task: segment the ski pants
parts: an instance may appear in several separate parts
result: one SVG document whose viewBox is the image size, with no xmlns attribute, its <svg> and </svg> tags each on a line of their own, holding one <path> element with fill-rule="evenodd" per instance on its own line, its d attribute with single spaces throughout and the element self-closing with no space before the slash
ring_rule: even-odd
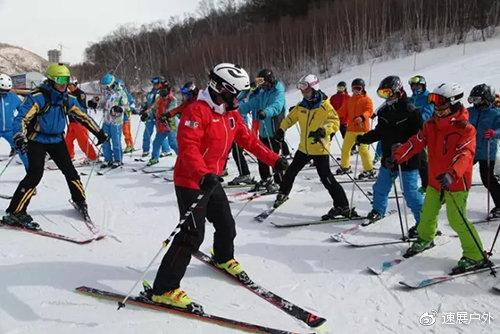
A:
<svg viewBox="0 0 500 334">
<path fill-rule="evenodd" d="M 364 132 L 347 131 L 344 139 L 341 151 L 341 168 L 349 168 L 350 164 L 351 149 L 354 145 L 356 140 L 356 136 L 364 134 Z M 369 146 L 366 144 L 359 144 L 359 155 L 360 155 L 364 171 L 369 171 L 373 169 L 373 164 L 371 156 L 369 150 Z"/>
<path fill-rule="evenodd" d="M 276 153 L 279 153 L 281 148 L 281 143 L 277 140 L 272 137 L 266 138 L 260 137 L 261 142 L 267 147 Z M 265 180 L 271 177 L 270 167 L 264 163 L 258 160 L 259 173 L 261 180 Z M 279 172 L 274 174 L 274 180 L 277 184 L 281 184 L 283 177 L 283 172 Z"/>
<path fill-rule="evenodd" d="M 309 155 L 297 150 L 297 151 L 290 165 L 287 169 L 283 177 L 283 181 L 280 186 L 280 193 L 289 194 L 293 186 L 294 181 L 299 172 L 303 169 L 306 164 L 312 159 L 315 167 L 322 183 L 329 193 L 332 198 L 334 207 L 339 207 L 343 208 L 350 207 L 344 190 L 340 184 L 336 180 L 330 169 L 329 163 L 330 159 L 330 155 Z"/>
<path fill-rule="evenodd" d="M 153 141 L 152 155 L 151 158 L 154 159 L 158 159 L 160 155 L 160 150 L 162 149 L 163 145 L 165 142 L 169 143 L 169 147 L 172 148 L 175 153 L 178 154 L 178 148 L 176 136 L 176 131 L 160 132 L 157 131 L 155 137 Z"/>
<path fill-rule="evenodd" d="M 75 154 L 74 149 L 74 143 L 75 139 L 76 139 L 81 151 L 84 152 L 87 158 L 92 161 L 97 159 L 97 156 L 93 146 L 89 139 L 88 130 L 81 124 L 77 122 L 69 122 L 67 133 L 65 137 L 65 142 L 70 158 L 73 159 Z"/>
<path fill-rule="evenodd" d="M 339 128 L 342 138 L 345 138 L 345 135 L 347 131 L 347 124 L 340 124 L 340 127 Z"/>
<path fill-rule="evenodd" d="M 143 141 L 142 148 L 143 152 L 149 152 L 151 147 L 151 138 L 155 129 L 155 120 L 153 119 L 148 119 L 145 123 L 145 127 L 143 135 Z M 162 147 L 161 151 L 164 153 L 168 153 L 170 151 L 170 147 L 168 141 L 166 140 L 162 143 Z"/>
<path fill-rule="evenodd" d="M 105 133 L 109 136 L 110 140 L 109 140 L 103 144 L 103 155 L 106 162 L 114 162 L 112 161 L 121 162 L 122 160 L 122 148 L 121 143 L 122 129 L 122 125 L 104 123 L 102 128 Z"/>
<path fill-rule="evenodd" d="M 126 147 L 134 147 L 133 138 L 132 139 L 131 128 L 131 123 L 129 118 L 127 121 L 124 121 L 123 126 L 123 133 L 126 145 Z"/>
<path fill-rule="evenodd" d="M 439 191 L 428 185 L 421 214 L 421 219 L 417 229 L 419 237 L 426 241 L 430 241 L 434 239 L 437 227 L 438 217 L 442 204 L 446 203 L 446 209 L 448 221 L 453 230 L 458 234 L 461 244 L 463 252 L 463 256 L 475 260 L 482 260 L 483 256 L 482 252 L 483 248 L 481 240 L 473 224 L 468 221 L 464 221 L 460 215 L 459 210 L 466 218 L 466 204 L 468 195 L 468 191 L 462 191 L 456 192 L 444 191 L 443 194 Z M 472 234 L 478 243 L 479 247 L 475 244 Z M 467 224 L 471 232 L 470 233 L 466 225 Z"/>
<path fill-rule="evenodd" d="M 0 131 L 0 138 L 4 138 L 9 144 L 11 148 L 11 149 L 15 149 L 15 145 L 13 139 L 13 134 L 12 130 L 8 131 Z M 28 158 L 26 153 L 21 154 L 16 150 L 18 155 L 22 162 L 25 168 L 25 170 L 28 170 Z"/>
<path fill-rule="evenodd" d="M 382 166 L 380 167 L 378 176 L 373 186 L 373 209 L 383 216 L 386 212 L 388 204 L 388 196 L 393 186 L 393 182 L 399 175 L 398 171 L 392 171 Z M 420 221 L 420 216 L 423 203 L 423 196 L 418 190 L 419 186 L 418 185 L 419 174 L 417 169 L 414 170 L 402 171 L 403 194 L 406 204 L 411 210 L 417 225 Z"/>
<path fill-rule="evenodd" d="M 214 254 L 214 260 L 218 263 L 223 263 L 228 261 L 234 257 L 234 239 L 236 235 L 235 222 L 232 216 L 230 206 L 226 195 L 221 185 L 219 183 L 214 189 L 211 194 L 205 195 L 189 216 L 181 227 L 180 231 L 174 238 L 170 247 L 164 257 L 158 270 L 154 283 L 153 292 L 158 295 L 170 290 L 178 288 L 188 266 L 193 252 L 198 250 L 204 239 L 205 227 L 205 218 L 212 223 L 215 229 L 213 246 Z M 191 208 L 201 190 L 198 190 L 175 186 L 175 188 L 181 220 L 185 215 Z"/>
<path fill-rule="evenodd" d="M 77 171 L 74 167 L 70 158 L 64 141 L 62 139 L 59 143 L 51 144 L 45 144 L 29 140 L 27 146 L 27 153 L 29 165 L 26 175 L 19 184 L 7 209 L 6 212 L 15 214 L 25 212 L 35 191 L 36 186 L 39 184 L 44 172 L 45 157 L 47 153 L 64 175 L 70 191 L 73 202 L 81 202 L 85 201 L 85 191 Z"/>
<path fill-rule="evenodd" d="M 495 161 L 493 160 L 489 161 L 489 170 L 488 167 L 488 160 L 479 160 L 479 168 L 481 180 L 484 186 L 489 190 L 494 203 L 495 207 L 500 207 L 500 185 L 497 179 L 494 174 Z"/>
<path fill-rule="evenodd" d="M 233 141 L 232 152 L 232 156 L 237 166 L 239 172 L 239 176 L 250 175 L 250 173 L 247 162 L 243 154 L 244 150 L 239 146 L 235 143 Z"/>
</svg>

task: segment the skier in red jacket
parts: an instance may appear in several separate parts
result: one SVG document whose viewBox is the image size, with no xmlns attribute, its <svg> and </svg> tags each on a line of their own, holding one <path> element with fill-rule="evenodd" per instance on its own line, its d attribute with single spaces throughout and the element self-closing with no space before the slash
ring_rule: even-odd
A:
<svg viewBox="0 0 500 334">
<path fill-rule="evenodd" d="M 429 101 L 435 105 L 434 116 L 424 123 L 423 129 L 398 148 L 394 148 L 393 157 L 396 163 L 400 164 L 408 160 L 427 146 L 428 152 L 428 168 L 429 182 L 420 217 L 420 222 L 417 227 L 418 238 L 407 251 L 403 257 L 410 257 L 434 246 L 433 240 L 435 236 L 440 208 L 445 203 L 449 224 L 458 235 L 462 246 L 463 254 L 456 267 L 452 268 L 452 274 L 456 274 L 490 265 L 483 252 L 483 248 L 480 237 L 474 227 L 466 218 L 466 204 L 469 190 L 471 186 L 473 161 L 476 147 L 476 130 L 468 121 L 468 112 L 459 101 L 463 96 L 463 89 L 457 84 L 444 84 L 438 86 L 429 96 Z"/>
<path fill-rule="evenodd" d="M 204 223 L 206 217 L 215 227 L 213 249 L 213 261 L 221 268 L 237 278 L 246 276 L 241 266 L 234 258 L 234 239 L 236 235 L 235 224 L 226 195 L 220 183 L 220 179 L 226 159 L 234 141 L 241 147 L 255 155 L 259 160 L 280 171 L 284 171 L 288 163 L 264 145 L 255 135 L 251 134 L 238 111 L 238 102 L 236 98 L 240 91 L 250 89 L 248 73 L 239 66 L 228 63 L 223 63 L 214 67 L 209 76 L 210 80 L 207 89 L 199 91 L 197 100 L 191 103 L 183 111 L 178 130 L 178 139 L 179 153 L 174 171 L 174 183 L 181 218 L 188 210 L 193 210 L 175 237 L 160 266 L 154 283 L 152 301 L 183 308 L 193 307 L 191 300 L 184 291 L 180 289 L 180 282 L 190 261 L 192 253 L 198 249 L 204 238 Z M 192 209 L 192 206 L 201 192 L 205 194 L 198 204 Z"/>
</svg>

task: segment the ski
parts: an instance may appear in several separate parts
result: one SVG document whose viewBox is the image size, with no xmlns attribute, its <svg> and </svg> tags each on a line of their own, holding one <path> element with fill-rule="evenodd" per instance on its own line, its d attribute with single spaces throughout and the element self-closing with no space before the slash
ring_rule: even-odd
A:
<svg viewBox="0 0 500 334">
<path fill-rule="evenodd" d="M 99 240 L 104 238 L 106 235 L 104 234 L 100 234 L 100 232 L 96 225 L 94 224 L 92 220 L 88 214 L 88 212 L 82 212 L 78 207 L 75 202 L 70 199 L 69 200 L 70 204 L 74 207 L 77 212 L 81 215 L 85 224 L 90 231 L 95 237 L 95 240 Z"/>
<path fill-rule="evenodd" d="M 0 226 L 8 229 L 26 232 L 55 239 L 81 245 L 90 243 L 93 241 L 98 240 L 94 237 L 86 239 L 77 239 L 73 238 L 63 235 L 51 232 L 49 232 L 39 228 L 37 229 L 30 229 L 19 226 L 7 225 L 0 222 Z"/>
<path fill-rule="evenodd" d="M 280 334 L 295 334 L 292 332 L 271 328 L 236 320 L 213 315 L 206 313 L 198 308 L 190 310 L 186 309 L 182 309 L 167 305 L 154 302 L 143 296 L 133 296 L 129 298 L 127 303 L 137 306 L 154 310 L 176 314 L 181 316 L 185 316 L 202 320 L 224 326 L 250 332 Z M 97 298 L 120 302 L 125 298 L 125 295 L 106 291 L 84 286 L 82 286 L 75 289 L 79 293 Z"/>
<path fill-rule="evenodd" d="M 258 215 L 254 217 L 255 220 L 259 222 L 263 222 L 278 208 L 272 207 L 270 207 Z"/>
<path fill-rule="evenodd" d="M 434 276 L 418 280 L 408 282 L 404 281 L 401 281 L 398 283 L 410 289 L 418 289 L 428 287 L 428 286 L 448 281 L 453 280 L 460 277 L 481 273 L 490 270 L 490 266 L 485 268 L 477 269 L 454 275 L 447 274 L 449 275 Z M 494 269 L 500 268 L 500 264 L 492 267 Z"/>
<path fill-rule="evenodd" d="M 224 183 L 223 182 L 222 187 L 226 189 L 243 188 L 248 188 L 255 187 L 255 184 L 234 184 Z"/>
<path fill-rule="evenodd" d="M 366 179 L 356 180 L 355 178 L 355 182 L 358 183 L 367 183 L 374 182 L 377 180 L 375 179 Z M 349 179 L 350 180 L 341 180 L 337 182 L 340 184 L 353 183 L 353 181 Z"/>
<path fill-rule="evenodd" d="M 224 273 L 227 276 L 233 279 L 241 284 L 249 290 L 256 294 L 260 297 L 272 304 L 291 316 L 302 321 L 311 327 L 319 327 L 327 320 L 303 309 L 295 304 L 292 303 L 264 288 L 251 280 L 245 272 L 238 278 L 231 275 L 224 270 L 217 267 L 210 256 L 198 250 L 192 254 L 199 260 L 209 265 L 213 268 Z"/>
<path fill-rule="evenodd" d="M 360 225 L 362 224 L 358 224 L 341 232 L 331 235 L 330 238 L 332 242 L 340 242 L 344 241 L 345 237 L 345 235 L 353 235 L 359 232 L 360 231 L 367 231 L 371 230 L 374 226 L 377 226 L 379 221 L 376 224 L 372 223 L 372 224 L 365 226 Z M 381 220 L 382 220 L 391 215 L 397 212 L 397 210 L 389 210 L 386 214 Z M 372 227 L 368 228 L 369 226 L 373 226 Z"/>
<path fill-rule="evenodd" d="M 333 219 L 325 220 L 317 220 L 298 222 L 291 222 L 279 223 L 271 222 L 271 224 L 278 228 L 282 228 L 297 227 L 315 225 L 330 224 L 352 222 L 350 221 L 362 220 L 366 219 L 366 216 L 361 216 L 359 217 L 354 217 L 350 218 L 346 217 L 342 217 Z"/>
<path fill-rule="evenodd" d="M 115 168 L 107 167 L 103 168 L 98 171 L 97 172 L 96 174 L 100 176 L 101 176 L 105 175 L 114 170 L 122 169 L 122 166 L 120 166 Z"/>
<path fill-rule="evenodd" d="M 13 196 L 0 194 L 0 198 L 9 200 L 13 198 Z"/>
<path fill-rule="evenodd" d="M 345 239 L 342 241 L 352 247 L 360 248 L 369 247 L 380 246 L 398 244 L 406 243 L 415 241 L 418 239 L 414 238 L 411 238 L 413 239 L 401 240 L 403 239 L 395 240 L 387 240 L 376 242 L 361 243 L 353 242 L 347 239 Z"/>
<path fill-rule="evenodd" d="M 174 181 L 172 177 L 168 177 L 160 174 L 154 173 L 150 174 L 155 178 L 159 178 L 163 179 L 163 180 L 168 182 L 172 182 Z"/>
</svg>

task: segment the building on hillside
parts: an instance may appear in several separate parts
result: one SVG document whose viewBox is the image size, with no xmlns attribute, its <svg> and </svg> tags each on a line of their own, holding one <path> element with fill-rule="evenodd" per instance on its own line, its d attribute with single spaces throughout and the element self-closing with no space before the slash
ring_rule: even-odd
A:
<svg viewBox="0 0 500 334">
<path fill-rule="evenodd" d="M 13 75 L 11 76 L 13 83 L 13 87 L 16 89 L 32 89 L 38 86 L 46 79 L 45 76 L 40 73 L 36 72 L 25 72 L 27 73 L 22 73 Z"/>
<path fill-rule="evenodd" d="M 52 49 L 47 52 L 48 58 L 49 63 L 59 63 L 61 58 L 61 51 L 56 49 Z"/>
</svg>

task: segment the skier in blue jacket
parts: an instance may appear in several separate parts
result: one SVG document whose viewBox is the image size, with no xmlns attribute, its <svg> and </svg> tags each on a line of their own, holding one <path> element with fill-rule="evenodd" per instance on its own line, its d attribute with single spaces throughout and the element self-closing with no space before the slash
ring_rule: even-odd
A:
<svg viewBox="0 0 500 334">
<path fill-rule="evenodd" d="M 21 101 L 15 93 L 11 91 L 12 87 L 12 79 L 8 75 L 4 74 L 0 74 L 0 138 L 4 138 L 8 142 L 10 146 L 12 151 L 15 151 L 15 147 L 13 139 L 13 133 L 12 129 L 13 127 L 14 113 L 17 108 L 21 105 Z M 28 162 L 26 154 L 24 153 L 17 152 L 23 163 L 26 170 L 28 167 Z"/>
<path fill-rule="evenodd" d="M 495 206 L 489 213 L 489 218 L 496 218 L 500 217 L 500 185 L 494 174 L 494 170 L 497 151 L 497 143 L 500 136 L 500 109 L 494 106 L 495 94 L 493 90 L 489 85 L 484 84 L 480 84 L 473 87 L 467 101 L 474 106 L 468 108 L 469 114 L 469 121 L 476 129 L 476 148 L 474 161 L 479 163 L 480 176 L 483 184 L 489 190 Z"/>
<path fill-rule="evenodd" d="M 84 112 L 74 96 L 68 94 L 67 89 L 70 78 L 70 71 L 64 64 L 51 64 L 46 71 L 47 81 L 33 91 L 26 98 L 22 105 L 18 108 L 19 112 L 15 117 L 13 127 L 15 145 L 18 150 L 27 152 L 29 164 L 27 174 L 17 187 L 9 206 L 6 210 L 7 215 L 2 218 L 2 223 L 35 229 L 39 227 L 26 212 L 28 206 L 38 184 L 43 176 L 45 159 L 47 152 L 65 176 L 71 194 L 71 198 L 82 214 L 88 215 L 87 210 L 86 197 L 84 187 L 68 153 L 64 140 L 64 132 L 67 122 L 67 116 L 72 115 L 79 122 L 89 129 L 98 139 L 97 146 L 108 140 L 106 135 L 98 126 L 93 119 Z"/>
<path fill-rule="evenodd" d="M 257 94 L 253 96 L 245 103 L 240 103 L 239 110 L 242 116 L 252 112 L 253 119 L 259 119 L 259 138 L 267 147 L 271 148 L 274 152 L 279 153 L 282 145 L 281 141 L 275 139 L 275 131 L 278 129 L 282 119 L 284 119 L 286 110 L 285 105 L 285 88 L 282 82 L 276 79 L 272 71 L 267 69 L 262 69 L 259 73 L 256 79 L 256 83 L 260 88 Z M 259 160 L 259 173 L 261 178 L 260 182 L 256 184 L 256 189 L 264 187 L 268 192 L 277 193 L 279 187 L 274 183 L 268 166 Z M 274 180 L 278 185 L 282 182 L 283 173 L 275 173 Z"/>
<path fill-rule="evenodd" d="M 434 104 L 428 102 L 428 98 L 429 92 L 426 87 L 426 81 L 424 77 L 420 75 L 415 75 L 409 79 L 409 84 L 412 91 L 412 95 L 409 100 L 417 110 L 420 114 L 423 122 L 425 122 L 433 116 L 434 110 Z M 421 186 L 420 191 L 424 193 L 428 185 L 428 168 L 427 155 L 426 150 L 423 150 L 420 155 L 420 161 L 419 174 L 421 181 Z"/>
</svg>

